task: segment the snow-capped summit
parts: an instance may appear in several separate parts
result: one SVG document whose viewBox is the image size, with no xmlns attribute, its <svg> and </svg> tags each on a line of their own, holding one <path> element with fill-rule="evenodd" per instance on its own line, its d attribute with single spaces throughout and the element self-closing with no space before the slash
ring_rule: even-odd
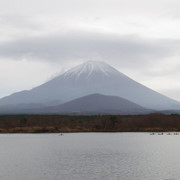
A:
<svg viewBox="0 0 180 180">
<path fill-rule="evenodd" d="M 68 76 L 66 77 L 73 76 L 80 77 L 82 75 L 86 75 L 88 77 L 92 76 L 93 74 L 99 72 L 97 73 L 102 73 L 102 75 L 107 76 L 112 76 L 110 75 L 119 73 L 116 69 L 106 63 L 102 61 L 95 61 L 89 60 L 91 61 L 88 61 L 71 69 L 65 73 L 64 72 L 64 76 Z"/>
<path fill-rule="evenodd" d="M 22 91 L 0 99 L 0 105 L 15 104 L 26 104 L 35 103 L 40 104 L 55 105 L 67 102 L 77 98 L 96 93 L 101 94 L 113 96 L 119 96 L 146 108 L 157 109 L 164 109 L 162 110 L 171 109 L 177 109 L 180 107 L 180 103 L 167 97 L 144 86 L 128 77 L 111 66 L 103 62 L 93 61 L 88 61 L 75 67 L 51 80 L 43 84 L 28 91 Z"/>
</svg>

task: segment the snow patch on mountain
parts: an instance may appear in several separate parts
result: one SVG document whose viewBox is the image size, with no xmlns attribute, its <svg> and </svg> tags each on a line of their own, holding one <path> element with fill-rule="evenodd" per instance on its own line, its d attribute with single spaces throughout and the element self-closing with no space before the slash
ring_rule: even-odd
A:
<svg viewBox="0 0 180 180">
<path fill-rule="evenodd" d="M 76 77 L 77 80 L 81 75 L 82 77 L 82 75 L 87 77 L 87 79 L 91 77 L 94 73 L 101 73 L 105 76 L 107 76 L 109 77 L 114 74 L 121 73 L 119 72 L 115 69 L 104 62 L 98 61 L 88 61 L 84 63 L 71 69 L 63 74 L 64 78 Z"/>
</svg>

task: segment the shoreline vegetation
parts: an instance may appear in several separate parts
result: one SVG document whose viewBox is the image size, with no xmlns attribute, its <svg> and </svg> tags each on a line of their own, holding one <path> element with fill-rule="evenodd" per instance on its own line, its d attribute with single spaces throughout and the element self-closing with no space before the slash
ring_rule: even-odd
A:
<svg viewBox="0 0 180 180">
<path fill-rule="evenodd" d="M 147 115 L 101 115 L 91 116 L 59 115 L 0 115 L 0 133 L 63 133 L 84 132 L 175 132 L 180 131 L 180 115 L 174 114 L 169 115 L 159 114 L 151 114 Z"/>
</svg>

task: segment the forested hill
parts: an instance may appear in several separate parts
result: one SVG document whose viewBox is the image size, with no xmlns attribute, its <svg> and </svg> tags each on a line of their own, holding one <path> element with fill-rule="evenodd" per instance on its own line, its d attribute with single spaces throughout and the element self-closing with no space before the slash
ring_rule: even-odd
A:
<svg viewBox="0 0 180 180">
<path fill-rule="evenodd" d="M 0 132 L 3 133 L 44 133 L 48 132 L 48 133 L 71 132 L 148 132 L 155 131 L 153 132 L 166 131 L 180 131 L 180 115 L 172 114 L 173 115 L 153 114 L 148 115 L 135 115 L 129 116 L 121 115 L 123 116 L 118 115 L 94 116 L 73 116 L 51 115 L 8 115 L 0 116 Z"/>
</svg>

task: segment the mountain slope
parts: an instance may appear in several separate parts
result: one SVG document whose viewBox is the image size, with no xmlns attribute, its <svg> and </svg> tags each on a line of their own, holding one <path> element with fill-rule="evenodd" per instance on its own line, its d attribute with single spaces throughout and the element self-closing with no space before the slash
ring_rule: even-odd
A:
<svg viewBox="0 0 180 180">
<path fill-rule="evenodd" d="M 60 113 L 67 114 L 71 113 L 82 114 L 140 114 L 149 112 L 151 111 L 147 110 L 140 106 L 134 103 L 119 97 L 114 96 L 110 96 L 98 94 L 94 94 L 86 96 L 85 96 L 57 106 L 53 106 L 45 108 L 40 112 L 45 113 Z"/>
<path fill-rule="evenodd" d="M 117 96 L 121 97 L 140 105 L 146 108 L 162 110 L 171 109 L 180 109 L 180 103 L 150 89 L 140 84 L 121 73 L 109 65 L 103 62 L 89 61 L 84 63 L 47 82 L 31 90 L 19 92 L 6 97 L 0 99 L 0 105 L 10 104 L 31 103 L 43 104 L 50 105 L 50 103 L 56 105 L 62 103 L 67 102 L 73 99 L 95 93 Z"/>
</svg>

